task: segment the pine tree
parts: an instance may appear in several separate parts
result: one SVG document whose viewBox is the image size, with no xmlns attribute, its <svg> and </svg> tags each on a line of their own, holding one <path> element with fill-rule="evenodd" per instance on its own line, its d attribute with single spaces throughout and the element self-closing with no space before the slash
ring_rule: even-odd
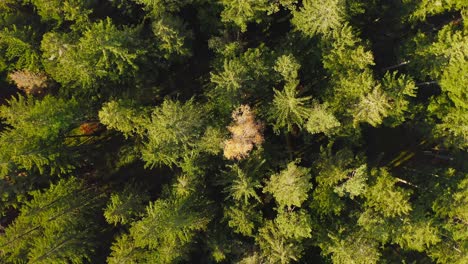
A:
<svg viewBox="0 0 468 264">
<path fill-rule="evenodd" d="M 147 128 L 147 141 L 142 151 L 142 159 L 150 166 L 154 166 L 160 164 L 164 164 L 169 166 L 174 165 L 180 165 L 184 158 L 189 158 L 198 152 L 197 145 L 203 135 L 204 129 L 204 110 L 191 100 L 181 104 L 179 101 L 165 100 L 162 105 L 154 109 L 151 115 L 151 121 Z"/>
<path fill-rule="evenodd" d="M 378 249 L 378 244 L 374 241 L 373 241 L 358 233 L 352 233 L 348 234 L 344 234 L 336 235 L 329 234 L 329 240 L 321 246 L 325 255 L 331 254 L 331 258 L 333 262 L 337 264 L 354 263 L 378 263 L 380 258 L 381 254 Z"/>
<path fill-rule="evenodd" d="M 137 37 L 138 33 L 138 29 L 134 28 L 125 28 L 121 30 L 116 27 L 109 18 L 92 24 L 83 32 L 83 36 L 76 41 L 64 35 L 54 32 L 45 34 L 41 44 L 46 70 L 55 80 L 64 85 L 71 86 L 91 87 L 101 80 L 113 81 L 116 82 L 133 76 L 138 69 L 137 61 L 144 52 L 141 48 L 137 48 L 140 44 Z"/>
<path fill-rule="evenodd" d="M 130 101 L 125 101 L 121 100 L 119 101 L 111 101 L 104 104 L 102 108 L 99 112 L 99 117 L 100 121 L 109 128 L 117 130 L 122 133 L 126 137 L 133 135 L 142 135 L 149 121 L 145 114 L 146 110 L 142 108 L 134 107 L 134 103 Z"/>
<path fill-rule="evenodd" d="M 309 115 L 308 120 L 305 125 L 305 129 L 311 134 L 324 133 L 327 135 L 333 134 L 336 129 L 340 126 L 340 123 L 332 113 L 328 110 L 326 105 L 321 105 L 315 102 L 310 112 L 310 117 Z"/>
<path fill-rule="evenodd" d="M 306 35 L 311 36 L 318 34 L 327 34 L 332 30 L 339 28 L 345 19 L 345 1 L 339 0 L 305 0 L 302 7 L 293 12 L 293 17 L 291 22 L 295 27 Z"/>
<path fill-rule="evenodd" d="M 295 206 L 300 207 L 303 202 L 308 198 L 308 193 L 312 187 L 310 170 L 306 168 L 297 166 L 295 162 L 290 162 L 284 170 L 277 174 L 272 175 L 263 190 L 264 193 L 271 193 L 277 202 L 280 208 L 284 206 L 290 207 Z"/>
<path fill-rule="evenodd" d="M 389 103 L 391 107 L 388 118 L 391 120 L 383 123 L 388 123 L 392 126 L 400 125 L 407 117 L 411 109 L 410 106 L 409 97 L 416 97 L 416 88 L 415 83 L 410 76 L 402 74 L 398 76 L 398 72 L 392 72 L 394 73 L 387 72 L 382 80 L 382 89 L 389 98 Z"/>
<path fill-rule="evenodd" d="M 144 203 L 149 200 L 149 196 L 146 192 L 142 191 L 137 187 L 130 185 L 126 185 L 122 192 L 116 193 L 111 194 L 110 199 L 104 211 L 104 216 L 107 222 L 115 225 L 120 224 L 124 225 L 134 221 L 138 215 L 144 211 Z"/>
<path fill-rule="evenodd" d="M 373 178 L 374 184 L 370 185 L 365 194 L 366 200 L 366 205 L 382 212 L 386 216 L 400 216 L 408 213 L 412 210 L 409 201 L 410 192 L 394 185 L 399 181 L 390 175 L 385 169 L 378 170 L 380 171 L 374 170 L 370 173 Z"/>
<path fill-rule="evenodd" d="M 448 11 L 461 10 L 464 8 L 468 7 L 468 5 L 465 1 L 461 0 L 445 0 L 441 1 L 429 0 L 424 0 L 416 2 L 413 2 L 406 0 L 403 1 L 414 6 L 414 9 L 410 15 L 410 19 L 415 20 L 424 20 L 427 16 L 431 16 L 443 13 Z"/>
<path fill-rule="evenodd" d="M 205 230 L 211 218 L 209 211 L 207 209 L 208 201 L 197 193 L 195 193 L 197 182 L 192 176 L 185 186 L 193 188 L 192 191 L 182 192 L 178 191 L 180 185 L 176 182 L 171 189 L 167 188 L 163 198 L 158 199 L 147 206 L 145 216 L 140 220 L 132 223 L 128 234 L 123 235 L 117 239 L 112 247 L 113 250 L 108 259 L 108 263 L 139 263 L 143 262 L 156 263 L 171 263 L 186 258 L 190 249 L 190 245 L 199 231 Z"/>
<path fill-rule="evenodd" d="M 76 100 L 65 100 L 47 96 L 40 100 L 29 97 L 18 96 L 9 100 L 9 106 L 0 106 L 0 115 L 11 128 L 3 130 L 0 134 L 0 146 L 1 173 L 2 177 L 16 169 L 37 169 L 42 173 L 48 168 L 53 171 L 61 173 L 65 172 L 73 166 L 68 159 L 64 140 L 68 132 L 79 123 L 80 113 Z"/>
<path fill-rule="evenodd" d="M 283 235 L 276 224 L 272 221 L 267 221 L 263 227 L 259 229 L 259 233 L 257 237 L 256 241 L 259 245 L 262 252 L 262 256 L 270 263 L 279 263 L 284 264 L 299 260 L 302 254 L 303 248 L 300 243 L 292 243 L 292 241 L 284 236 Z"/>
<path fill-rule="evenodd" d="M 384 118 L 389 115 L 390 107 L 389 100 L 386 95 L 382 92 L 380 87 L 377 86 L 369 93 L 362 98 L 360 100 L 356 108 L 353 112 L 354 118 L 354 123 L 356 124 L 363 121 L 368 123 L 374 126 L 381 124 Z"/>
<path fill-rule="evenodd" d="M 37 44 L 36 41 L 36 36 L 35 32 L 31 26 L 18 27 L 14 24 L 11 28 L 5 27 L 0 33 L 0 61 L 4 61 L 8 66 L 8 70 L 21 70 L 25 69 L 38 71 L 41 67 L 39 51 L 35 48 Z"/>
<path fill-rule="evenodd" d="M 298 87 L 299 81 L 297 77 L 298 75 L 299 65 L 291 56 L 283 56 L 278 59 L 276 63 L 275 70 L 282 75 L 286 82 L 283 92 L 275 89 L 274 90 L 274 95 L 273 104 L 271 108 L 271 118 L 274 122 L 274 129 L 276 133 L 279 133 L 280 129 L 285 128 L 288 132 L 292 131 L 293 127 L 296 126 L 300 128 L 304 125 L 305 121 L 310 115 L 310 109 L 308 105 L 311 98 L 310 96 L 302 97 L 298 97 Z"/>
<path fill-rule="evenodd" d="M 96 223 L 91 222 L 87 219 L 94 218 L 101 208 L 102 204 L 102 196 L 97 193 L 95 187 L 85 185 L 83 181 L 70 177 L 69 179 L 60 181 L 56 184 L 51 185 L 48 190 L 42 191 L 38 190 L 31 192 L 32 199 L 25 203 L 15 221 L 5 229 L 5 234 L 0 237 L 0 255 L 8 263 L 28 262 L 47 263 L 82 263 L 86 261 L 91 262 L 99 229 Z"/>
<path fill-rule="evenodd" d="M 88 21 L 88 17 L 92 11 L 90 8 L 92 4 L 92 1 L 85 1 L 67 0 L 63 1 L 51 0 L 31 0 L 31 2 L 35 7 L 42 20 L 47 21 L 53 21 L 60 25 L 66 21 L 76 21 L 82 23 Z"/>
<path fill-rule="evenodd" d="M 247 30 L 247 26 L 249 22 L 253 22 L 260 23 L 265 13 L 273 11 L 273 5 L 266 0 L 248 0 L 244 1 L 230 0 L 222 0 L 221 3 L 223 4 L 224 8 L 221 14 L 221 20 L 224 22 L 232 22 L 238 26 L 243 33 Z"/>
</svg>

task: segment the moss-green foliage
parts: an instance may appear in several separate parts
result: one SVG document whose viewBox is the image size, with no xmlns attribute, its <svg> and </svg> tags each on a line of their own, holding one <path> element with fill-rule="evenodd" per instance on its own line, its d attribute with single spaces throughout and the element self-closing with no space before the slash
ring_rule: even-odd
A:
<svg viewBox="0 0 468 264">
<path fill-rule="evenodd" d="M 103 197 L 95 192 L 95 188 L 84 185 L 82 180 L 72 177 L 67 180 L 62 180 L 43 191 L 38 190 L 31 192 L 32 199 L 23 206 L 17 219 L 5 230 L 5 234 L 0 237 L 0 244 L 2 248 L 0 255 L 4 260 L 13 263 L 21 262 L 56 263 L 66 262 L 75 263 L 82 263 L 90 260 L 98 240 L 96 235 L 97 225 L 92 221 L 88 221 L 89 217 L 94 217 L 98 212 Z"/>
<path fill-rule="evenodd" d="M 41 100 L 30 97 L 19 96 L 10 100 L 8 106 L 4 105 L 0 107 L 0 115 L 10 127 L 3 130 L 0 134 L 0 156 L 1 166 L 0 164 L 2 178 L 18 169 L 27 169 L 25 170 L 37 169 L 42 173 L 48 168 L 62 173 L 67 171 L 73 164 L 64 157 L 66 152 L 66 145 L 64 139 L 66 135 L 73 127 L 79 125 L 80 114 L 77 102 L 74 100 L 65 100 L 57 98 L 51 96 L 47 96 Z"/>
<path fill-rule="evenodd" d="M 240 28 L 242 32 L 246 32 L 248 23 L 253 22 L 259 23 L 262 21 L 262 17 L 269 11 L 272 12 L 273 5 L 269 1 L 265 0 L 247 0 L 243 1 L 233 0 L 220 0 L 224 8 L 221 14 L 222 21 L 229 22 L 233 23 Z"/>
<path fill-rule="evenodd" d="M 307 199 L 309 190 L 313 187 L 310 181 L 311 177 L 309 171 L 309 169 L 297 166 L 294 161 L 288 164 L 286 169 L 282 170 L 280 173 L 272 175 L 263 190 L 263 192 L 271 193 L 277 202 L 279 206 L 285 206 L 289 207 L 294 206 L 300 207 L 303 202 Z"/>
<path fill-rule="evenodd" d="M 41 68 L 40 58 L 35 41 L 37 41 L 34 30 L 30 26 L 18 27 L 14 24 L 11 28 L 7 27 L 3 28 L 0 32 L 0 52 L 1 50 L 0 61 L 0 70 L 8 69 L 9 70 L 13 70 L 26 69 L 37 70 Z"/>
<path fill-rule="evenodd" d="M 0 0 L 0 263 L 101 263 L 124 264 L 152 263 L 417 263 L 468 264 L 468 183 L 467 179 L 468 117 L 468 15 L 466 1 L 460 0 L 216 0 L 122 0 L 104 1 L 82 0 Z"/>
<path fill-rule="evenodd" d="M 44 37 L 42 41 L 41 47 L 43 51 L 44 62 L 47 70 L 52 76 L 57 81 L 64 85 L 87 87 L 92 87 L 99 80 L 113 81 L 124 80 L 132 75 L 138 68 L 137 59 L 146 52 L 136 46 L 140 44 L 137 38 L 138 29 L 126 28 L 120 31 L 109 18 L 92 24 L 84 31 L 82 36 L 77 40 L 70 39 L 65 35 L 53 32 L 47 33 Z"/>
<path fill-rule="evenodd" d="M 302 31 L 305 35 L 313 36 L 317 34 L 328 34 L 332 30 L 339 27 L 344 21 L 346 15 L 345 10 L 345 1 L 341 0 L 322 0 L 318 1 L 310 0 L 305 0 L 302 7 L 300 7 L 298 11 L 293 12 L 293 17 L 292 22 L 298 30 Z"/>
</svg>

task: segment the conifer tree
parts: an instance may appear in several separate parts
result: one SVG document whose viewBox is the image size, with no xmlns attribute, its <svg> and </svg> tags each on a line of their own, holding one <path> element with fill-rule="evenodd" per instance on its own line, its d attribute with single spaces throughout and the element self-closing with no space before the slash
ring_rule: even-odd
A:
<svg viewBox="0 0 468 264">
<path fill-rule="evenodd" d="M 243 33 L 247 30 L 247 26 L 249 22 L 253 22 L 260 23 L 265 13 L 273 11 L 273 5 L 269 1 L 265 0 L 259 0 L 255 1 L 251 0 L 244 1 L 230 0 L 222 0 L 221 3 L 223 4 L 224 8 L 221 14 L 222 21 L 228 22 L 232 22 L 238 26 Z"/>
<path fill-rule="evenodd" d="M 18 27 L 14 25 L 11 27 L 4 27 L 0 33 L 0 62 L 2 61 L 8 65 L 8 70 L 21 70 L 26 69 L 38 71 L 42 66 L 40 62 L 40 57 L 35 44 L 36 33 L 31 26 Z M 0 70 L 2 70 L 1 66 Z"/>
<path fill-rule="evenodd" d="M 345 1 L 339 0 L 321 0 L 317 1 L 311 0 L 305 0 L 302 7 L 293 12 L 293 18 L 291 22 L 297 28 L 309 36 L 313 36 L 317 34 L 328 34 L 332 30 L 339 28 L 344 21 L 345 15 Z"/>
<path fill-rule="evenodd" d="M 272 175 L 263 190 L 263 192 L 267 192 L 271 193 L 277 202 L 279 207 L 285 206 L 290 207 L 295 206 L 300 207 L 303 202 L 308 198 L 308 193 L 312 187 L 310 180 L 311 178 L 309 169 L 297 166 L 295 162 L 289 162 L 286 169 L 277 174 Z"/>
<path fill-rule="evenodd" d="M 158 199 L 147 206 L 145 216 L 140 220 L 132 223 L 129 233 L 119 237 L 113 244 L 111 254 L 108 259 L 108 263 L 139 263 L 143 262 L 160 263 L 172 263 L 186 258 L 190 249 L 190 245 L 199 231 L 206 229 L 211 217 L 207 207 L 208 201 L 192 189 L 197 185 L 197 181 L 193 176 L 189 176 L 187 184 L 183 188 L 189 192 L 180 192 L 180 181 L 176 181 L 172 188 L 167 188 L 163 198 Z"/>
<path fill-rule="evenodd" d="M 5 229 L 5 234 L 0 236 L 0 256 L 8 263 L 28 262 L 47 263 L 82 263 L 86 261 L 91 262 L 99 229 L 95 223 L 88 220 L 95 217 L 102 205 L 102 196 L 96 193 L 95 187 L 85 185 L 83 181 L 70 177 L 69 179 L 60 181 L 56 184 L 51 185 L 47 190 L 43 191 L 38 190 L 31 192 L 32 199 L 23 206 L 17 219 Z"/>
<path fill-rule="evenodd" d="M 31 170 L 32 169 L 38 169 L 42 174 L 48 168 L 53 172 L 64 173 L 73 166 L 70 162 L 71 156 L 67 157 L 67 153 L 64 140 L 68 132 L 75 126 L 79 125 L 80 112 L 76 101 L 59 99 L 51 96 L 47 96 L 40 100 L 29 97 L 18 96 L 9 100 L 9 106 L 0 106 L 0 116 L 5 119 L 5 123 L 11 126 L 0 133 L 0 143 L 1 176 L 3 177 L 14 170 L 21 169 Z"/>
<path fill-rule="evenodd" d="M 72 86 L 91 87 L 100 80 L 115 81 L 122 80 L 133 76 L 138 68 L 137 61 L 140 56 L 145 53 L 141 48 L 137 48 L 139 40 L 137 37 L 139 29 L 131 28 L 118 29 L 112 22 L 110 18 L 92 24 L 83 32 L 83 36 L 76 41 L 62 34 L 53 32 L 45 34 L 41 44 L 41 48 L 43 52 L 44 62 L 47 71 L 55 80 L 64 85 Z"/>
<path fill-rule="evenodd" d="M 274 89 L 274 95 L 273 104 L 271 110 L 271 118 L 274 122 L 274 129 L 276 133 L 279 133 L 280 129 L 285 128 L 288 132 L 292 131 L 294 126 L 302 128 L 306 120 L 309 116 L 311 112 L 308 105 L 311 98 L 310 96 L 302 97 L 298 97 L 298 84 L 299 86 L 298 71 L 300 66 L 292 56 L 284 55 L 277 59 L 274 70 L 281 74 L 285 82 L 284 90 L 281 91 Z"/>
<path fill-rule="evenodd" d="M 90 8 L 93 2 L 87 0 L 83 1 L 69 0 L 62 1 L 52 0 L 53 1 L 45 0 L 31 0 L 31 2 L 36 8 L 38 13 L 43 21 L 53 21 L 57 23 L 57 24 L 61 24 L 67 21 L 87 22 L 88 16 L 92 11 Z"/>
</svg>

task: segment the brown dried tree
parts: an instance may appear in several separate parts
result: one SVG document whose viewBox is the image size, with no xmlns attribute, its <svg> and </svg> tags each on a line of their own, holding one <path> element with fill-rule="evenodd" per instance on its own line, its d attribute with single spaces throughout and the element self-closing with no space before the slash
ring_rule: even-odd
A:
<svg viewBox="0 0 468 264">
<path fill-rule="evenodd" d="M 43 73 L 38 73 L 32 72 L 28 70 L 19 70 L 9 74 L 9 78 L 15 83 L 19 90 L 23 90 L 27 94 L 37 95 L 43 93 L 47 87 L 49 83 L 48 77 Z"/>
<path fill-rule="evenodd" d="M 232 135 L 231 138 L 224 142 L 224 156 L 228 159 L 235 159 L 239 160 L 248 156 L 249 153 L 255 145 L 260 145 L 264 140 L 262 133 L 263 129 L 263 124 L 255 120 L 255 116 L 248 105 L 242 105 L 232 112 L 232 117 L 234 121 L 228 128 Z"/>
</svg>

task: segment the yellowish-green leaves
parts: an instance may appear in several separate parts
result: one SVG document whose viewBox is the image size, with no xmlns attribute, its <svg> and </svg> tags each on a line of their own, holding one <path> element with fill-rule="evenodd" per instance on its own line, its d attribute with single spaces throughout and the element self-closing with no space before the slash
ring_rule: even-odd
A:
<svg viewBox="0 0 468 264">
<path fill-rule="evenodd" d="M 272 175 L 263 190 L 264 193 L 271 193 L 280 207 L 286 206 L 288 207 L 295 206 L 300 207 L 304 201 L 308 199 L 308 193 L 312 187 L 310 169 L 298 166 L 297 166 L 295 162 L 291 162 L 286 166 L 288 167 L 277 174 Z"/>
<path fill-rule="evenodd" d="M 232 198 L 238 202 L 243 202 L 244 204 L 248 204 L 250 198 L 254 198 L 256 200 L 260 202 L 260 197 L 256 194 L 256 189 L 260 189 L 261 185 L 258 179 L 256 179 L 253 175 L 249 175 L 236 164 L 230 166 L 230 173 L 228 174 L 229 178 L 229 184 L 225 187 L 224 191 L 228 194 L 228 198 Z"/>
<path fill-rule="evenodd" d="M 442 240 L 438 235 L 438 230 L 433 226 L 431 222 L 426 219 L 422 220 L 424 221 L 420 221 L 404 223 L 402 227 L 397 231 L 397 235 L 395 241 L 398 244 L 402 247 L 405 248 L 422 252 L 426 249 L 435 244 L 436 244 Z"/>
<path fill-rule="evenodd" d="M 404 0 L 405 3 L 416 5 L 410 17 L 411 20 L 424 20 L 427 16 L 431 16 L 439 14 L 446 12 L 458 10 L 462 10 L 468 8 L 468 3 L 464 0 L 422 0 L 418 1 Z"/>
<path fill-rule="evenodd" d="M 280 210 L 278 214 L 274 221 L 277 226 L 280 233 L 286 238 L 298 239 L 307 238 L 311 238 L 312 236 L 311 231 L 312 233 L 312 221 L 308 212 L 304 210 L 292 211 Z"/>
<path fill-rule="evenodd" d="M 366 205 L 380 212 L 387 217 L 399 216 L 407 214 L 412 210 L 410 202 L 409 204 L 410 193 L 409 191 L 395 185 L 399 181 L 384 169 L 377 170 L 376 169 L 372 171 L 372 176 L 375 177 L 375 183 L 369 187 L 365 194 L 366 200 Z"/>
<path fill-rule="evenodd" d="M 352 171 L 348 177 L 349 179 L 335 188 L 334 191 L 342 197 L 343 196 L 348 195 L 352 199 L 357 196 L 359 196 L 365 192 L 367 188 L 367 182 L 366 182 L 368 177 L 367 172 L 367 165 L 363 165 L 358 168 Z"/>
<path fill-rule="evenodd" d="M 254 232 L 256 225 L 262 221 L 262 216 L 254 206 L 250 205 L 243 205 L 239 206 L 230 206 L 224 210 L 224 217 L 227 222 L 229 227 L 236 233 L 241 234 L 245 236 L 252 236 Z"/>
<path fill-rule="evenodd" d="M 308 120 L 305 125 L 305 129 L 311 134 L 324 133 L 327 135 L 333 134 L 334 130 L 340 126 L 340 122 L 336 118 L 331 112 L 331 111 L 327 109 L 326 105 L 321 105 L 315 102 L 309 114 Z"/>
<path fill-rule="evenodd" d="M 349 264 L 351 263 L 356 264 L 360 263 L 371 264 L 378 263 L 380 258 L 381 254 L 378 249 L 378 243 L 356 232 L 350 234 L 338 236 L 337 235 L 329 234 L 330 241 L 329 244 L 320 245 L 325 254 L 331 254 L 331 258 L 334 264 Z"/>
<path fill-rule="evenodd" d="M 224 5 L 224 9 L 221 14 L 221 20 L 225 22 L 232 22 L 238 26 L 243 33 L 247 30 L 247 26 L 249 22 L 253 22 L 260 23 L 264 15 L 269 11 L 271 11 L 273 6 L 271 5 L 270 1 L 266 0 L 223 0 L 219 1 Z"/>
<path fill-rule="evenodd" d="M 311 97 L 299 97 L 298 86 L 299 82 L 298 73 L 300 65 L 292 55 L 283 55 L 277 59 L 274 69 L 282 76 L 285 82 L 284 88 L 282 91 L 274 89 L 274 94 L 273 104 L 270 110 L 272 120 L 274 120 L 274 129 L 276 133 L 279 133 L 280 129 L 284 128 L 288 131 L 292 131 L 294 126 L 300 127 L 301 129 L 310 114 L 310 110 L 309 106 Z"/>
<path fill-rule="evenodd" d="M 273 69 L 280 74 L 287 83 L 296 83 L 298 79 L 298 73 L 301 65 L 300 65 L 294 57 L 290 54 L 286 55 L 283 55 L 278 58 Z"/>
<path fill-rule="evenodd" d="M 275 263 L 286 264 L 292 261 L 298 261 L 302 253 L 303 247 L 298 243 L 294 243 L 289 239 L 283 236 L 277 225 L 272 221 L 267 221 L 263 227 L 259 229 L 259 234 L 256 239 L 262 251 L 262 254 L 269 263 Z"/>
<path fill-rule="evenodd" d="M 356 108 L 353 112 L 355 125 L 360 122 L 366 122 L 370 124 L 374 127 L 382 123 L 383 119 L 388 115 L 391 108 L 388 97 L 382 92 L 380 86 L 377 86 L 369 93 L 362 98 L 360 100 Z"/>
<path fill-rule="evenodd" d="M 153 22 L 152 27 L 153 32 L 156 37 L 160 41 L 159 48 L 166 52 L 165 57 L 169 59 L 169 56 L 173 54 L 180 55 L 187 55 L 191 52 L 189 50 L 185 45 L 185 41 L 189 34 L 188 33 L 182 20 L 175 16 L 168 16 L 163 16 L 157 20 Z"/>
<path fill-rule="evenodd" d="M 142 135 L 144 133 L 146 125 L 150 122 L 145 115 L 145 109 L 134 108 L 131 102 L 125 101 L 119 100 L 121 101 L 113 101 L 105 103 L 102 108 L 99 112 L 99 116 L 100 122 L 106 126 L 111 129 L 115 129 L 123 133 L 124 137 L 128 137 L 134 134 L 138 135 Z"/>
<path fill-rule="evenodd" d="M 107 222 L 114 225 L 121 224 L 128 224 L 134 220 L 137 215 L 144 213 L 144 204 L 149 198 L 148 194 L 144 192 L 133 186 L 127 185 L 122 192 L 116 193 L 111 194 L 110 200 L 107 205 L 106 209 L 104 211 L 104 216 Z"/>
<path fill-rule="evenodd" d="M 83 32 L 83 36 L 77 41 L 70 39 L 65 35 L 54 33 L 45 34 L 40 47 L 43 51 L 44 61 L 47 72 L 57 81 L 62 84 L 72 85 L 75 84 L 85 87 L 92 87 L 97 81 L 102 79 L 114 81 L 121 80 L 124 76 L 129 77 L 133 75 L 138 68 L 137 63 L 137 59 L 147 51 L 137 47 L 138 41 L 136 29 L 129 28 L 119 29 L 108 19 L 99 21 L 91 25 Z"/>
<path fill-rule="evenodd" d="M 47 96 L 40 100 L 32 97 L 27 97 L 19 96 L 8 101 L 9 106 L 5 105 L 0 107 L 0 115 L 10 127 L 4 130 L 0 133 L 0 168 L 1 174 L 6 174 L 16 166 L 22 169 L 30 169 L 37 168 L 42 174 L 46 168 L 50 168 L 54 172 L 64 172 L 73 166 L 70 164 L 62 164 L 61 159 L 65 157 L 66 151 L 64 139 L 66 134 L 72 129 L 74 125 L 78 125 L 80 112 L 76 101 L 59 99 L 51 96 Z"/>
<path fill-rule="evenodd" d="M 298 11 L 294 11 L 292 22 L 296 27 L 306 35 L 311 36 L 318 34 L 327 34 L 332 30 L 338 28 L 344 22 L 345 14 L 345 1 L 341 0 L 305 0 L 302 7 Z"/>
<path fill-rule="evenodd" d="M 82 263 L 86 260 L 90 262 L 98 234 L 95 222 L 88 220 L 99 215 L 102 204 L 102 196 L 97 194 L 93 189 L 74 177 L 65 180 L 60 180 L 57 184 L 53 184 L 47 189 L 43 191 L 38 190 L 31 192 L 32 199 L 23 206 L 19 215 L 12 224 L 8 226 L 0 237 L 0 258 L 7 263 L 23 262 L 34 263 Z"/>
</svg>

